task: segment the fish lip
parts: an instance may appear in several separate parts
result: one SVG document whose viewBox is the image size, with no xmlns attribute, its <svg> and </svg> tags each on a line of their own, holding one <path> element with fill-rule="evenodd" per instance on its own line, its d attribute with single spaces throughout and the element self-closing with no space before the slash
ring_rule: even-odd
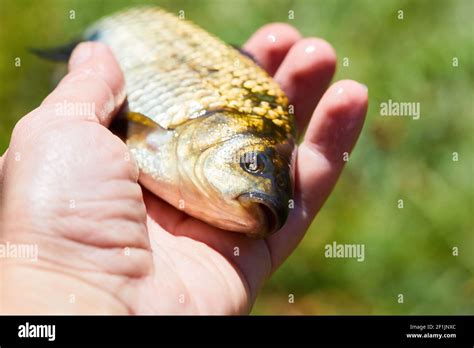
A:
<svg viewBox="0 0 474 348">
<path fill-rule="evenodd" d="M 281 204 L 278 199 L 267 194 L 260 192 L 249 192 L 240 195 L 238 199 L 244 207 L 250 207 L 252 202 L 258 204 L 263 213 L 265 217 L 268 228 L 269 229 L 263 232 L 259 232 L 259 236 L 263 238 L 274 233 L 280 229 L 284 224 L 286 220 L 288 213 L 285 208 L 287 207 Z"/>
</svg>

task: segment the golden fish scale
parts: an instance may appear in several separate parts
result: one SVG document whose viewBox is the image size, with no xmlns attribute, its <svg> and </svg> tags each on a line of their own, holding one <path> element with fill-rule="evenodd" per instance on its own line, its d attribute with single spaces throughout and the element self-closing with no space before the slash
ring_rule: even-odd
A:
<svg viewBox="0 0 474 348">
<path fill-rule="evenodd" d="M 227 110 L 269 119 L 276 126 L 286 133 L 294 134 L 293 116 L 288 113 L 288 100 L 284 93 L 268 74 L 250 59 L 212 35 L 193 24 L 157 8 L 137 8 L 125 11 L 104 19 L 90 29 L 89 34 L 98 33 L 98 39 L 109 45 L 117 58 L 125 75 L 128 100 L 130 110 L 147 116 L 164 128 L 173 128 L 191 119 L 202 116 L 213 110 Z"/>
</svg>

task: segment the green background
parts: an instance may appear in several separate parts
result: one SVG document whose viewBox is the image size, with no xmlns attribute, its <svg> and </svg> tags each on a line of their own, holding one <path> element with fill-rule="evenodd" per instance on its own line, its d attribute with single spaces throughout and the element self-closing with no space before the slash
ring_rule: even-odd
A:
<svg viewBox="0 0 474 348">
<path fill-rule="evenodd" d="M 298 28 L 303 35 L 322 37 L 332 43 L 338 53 L 338 69 L 336 79 L 349 78 L 359 80 L 368 86 L 370 98 L 368 118 L 359 142 L 333 194 L 314 222 L 302 244 L 263 289 L 252 313 L 261 314 L 474 314 L 473 160 L 474 32 L 473 26 L 474 0 L 434 1 L 347 0 L 321 1 L 271 1 L 206 0 L 200 1 L 153 1 L 174 13 L 184 10 L 188 18 L 230 43 L 241 45 L 258 27 L 271 22 L 287 22 Z M 12 128 L 20 117 L 38 105 L 52 87 L 55 65 L 41 60 L 28 53 L 26 47 L 46 47 L 65 43 L 76 37 L 94 20 L 115 10 L 141 1 L 48 0 L 44 1 L 0 0 L 0 152 L 7 148 Z M 324 257 L 324 246 L 333 242 L 365 244 L 365 262 L 358 262 L 354 259 L 330 259 Z M 421 118 L 417 121 L 407 117 L 380 117 L 380 103 L 390 100 L 405 102 L 420 102 Z M 14 57 L 21 57 L 21 67 L 14 67 Z M 400 198 L 405 202 L 403 210 L 396 207 Z M 294 10 L 295 20 L 288 20 L 289 10 Z M 403 20 L 397 19 L 399 9 L 405 11 Z M 75 10 L 76 19 L 69 19 L 69 10 Z M 459 256 L 453 256 L 452 247 L 459 247 Z M 343 57 L 349 58 L 349 66 L 342 66 Z M 404 303 L 397 303 L 399 293 L 404 295 Z M 453 161 L 453 152 L 459 153 L 459 161 Z M 453 57 L 458 57 L 458 67 L 453 66 Z M 290 294 L 294 295 L 294 304 L 288 301 Z"/>
</svg>

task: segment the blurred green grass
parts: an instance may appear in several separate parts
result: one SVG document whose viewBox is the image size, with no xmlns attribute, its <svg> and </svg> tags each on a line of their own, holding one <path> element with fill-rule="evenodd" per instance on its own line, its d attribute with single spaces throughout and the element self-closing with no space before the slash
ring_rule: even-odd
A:
<svg viewBox="0 0 474 348">
<path fill-rule="evenodd" d="M 287 22 L 298 28 L 303 35 L 323 37 L 335 47 L 339 57 L 337 79 L 349 78 L 359 80 L 369 87 L 370 101 L 367 122 L 357 146 L 339 183 L 299 248 L 265 286 L 254 308 L 254 314 L 474 314 L 473 159 L 473 143 L 474 29 L 473 24 L 474 0 L 401 1 L 350 0 L 316 1 L 247 1 L 241 0 L 160 1 L 64 0 L 29 1 L 0 0 L 0 104 L 4 108 L 0 118 L 0 152 L 7 148 L 12 128 L 20 117 L 37 106 L 50 90 L 55 65 L 41 60 L 28 53 L 25 48 L 55 46 L 75 38 L 94 20 L 117 9 L 135 4 L 154 3 L 175 13 L 184 9 L 188 18 L 230 43 L 241 44 L 259 27 L 270 22 Z M 421 119 L 416 121 L 406 118 L 380 117 L 379 104 L 388 100 L 421 103 Z M 329 259 L 324 257 L 324 245 L 334 242 L 365 244 L 366 260 L 360 263 L 352 259 Z M 397 209 L 397 199 L 404 199 L 404 209 Z M 14 67 L 15 57 L 21 57 L 21 68 Z M 404 10 L 404 20 L 397 19 L 397 10 Z M 452 161 L 452 152 L 459 152 L 459 162 Z M 452 67 L 453 56 L 459 58 L 459 67 Z M 69 19 L 69 10 L 76 10 L 76 19 Z M 452 256 L 452 247 L 459 247 L 459 256 Z M 397 303 L 398 294 L 404 294 L 404 304 Z M 295 20 L 288 20 L 289 10 L 294 10 Z M 343 57 L 349 58 L 349 67 L 341 64 Z M 294 295 L 294 304 L 287 301 L 290 294 Z"/>
</svg>

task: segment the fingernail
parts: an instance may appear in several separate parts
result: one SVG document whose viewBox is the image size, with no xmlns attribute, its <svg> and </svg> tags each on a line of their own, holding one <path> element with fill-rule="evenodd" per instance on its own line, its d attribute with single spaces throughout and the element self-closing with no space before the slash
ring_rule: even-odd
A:
<svg viewBox="0 0 474 348">
<path fill-rule="evenodd" d="M 362 83 L 358 83 L 367 91 L 368 91 L 368 86 Z"/>
<path fill-rule="evenodd" d="M 93 44 L 89 42 L 85 42 L 80 44 L 75 48 L 71 57 L 70 60 L 69 64 L 71 68 L 74 68 L 84 63 L 90 58 L 91 58 L 93 51 Z"/>
</svg>

